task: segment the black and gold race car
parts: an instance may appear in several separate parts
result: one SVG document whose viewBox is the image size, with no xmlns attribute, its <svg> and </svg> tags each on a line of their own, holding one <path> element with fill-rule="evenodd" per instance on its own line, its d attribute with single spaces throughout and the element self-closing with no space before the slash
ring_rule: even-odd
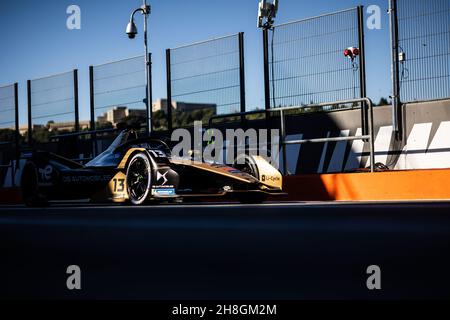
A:
<svg viewBox="0 0 450 320">
<path fill-rule="evenodd" d="M 270 195 L 282 195 L 282 177 L 279 171 L 272 166 L 262 157 L 245 155 L 245 159 L 232 167 L 220 164 L 197 162 L 190 159 L 176 159 L 171 156 L 171 151 L 167 144 L 160 140 L 148 138 L 138 138 L 133 128 L 121 132 L 109 147 L 109 148 L 85 165 L 83 165 L 52 153 L 36 151 L 30 154 L 22 173 L 21 184 L 24 203 L 29 206 L 43 206 L 54 200 L 74 200 L 89 199 L 94 202 L 110 201 L 120 203 L 129 202 L 137 206 L 151 200 L 184 200 L 191 198 L 230 196 L 243 203 L 261 203 Z"/>
</svg>

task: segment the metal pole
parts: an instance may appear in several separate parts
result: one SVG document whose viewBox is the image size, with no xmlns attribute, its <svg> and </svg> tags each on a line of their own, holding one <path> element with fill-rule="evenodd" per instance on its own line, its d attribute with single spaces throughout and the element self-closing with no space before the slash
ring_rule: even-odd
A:
<svg viewBox="0 0 450 320">
<path fill-rule="evenodd" d="M 27 94 L 28 120 L 28 142 L 29 146 L 31 146 L 33 141 L 32 140 L 32 123 L 31 104 L 31 80 L 27 80 Z"/>
<path fill-rule="evenodd" d="M 74 106 L 75 122 L 74 126 L 75 132 L 79 132 L 80 129 L 79 124 L 79 109 L 78 90 L 78 71 L 76 68 L 73 73 L 74 79 Z"/>
<path fill-rule="evenodd" d="M 366 79 L 365 56 L 365 45 L 364 22 L 364 15 L 363 6 L 358 6 L 357 10 L 358 14 L 359 43 L 360 55 L 359 54 L 360 64 L 359 68 L 360 84 L 360 98 L 363 98 L 367 96 L 366 87 Z M 361 119 L 362 125 L 363 135 L 367 135 L 368 129 L 368 124 L 367 107 L 365 102 L 361 102 Z"/>
<path fill-rule="evenodd" d="M 90 91 L 90 130 L 92 131 L 96 130 L 95 120 L 94 89 L 94 70 L 93 66 L 89 66 L 89 71 Z M 94 158 L 97 154 L 97 143 L 96 134 L 92 134 L 91 137 L 92 142 L 93 146 L 92 153 L 93 151 L 93 156 Z"/>
<path fill-rule="evenodd" d="M 11 171 L 12 179 L 12 186 L 15 186 L 15 175 L 17 168 L 19 164 L 20 153 L 19 144 L 19 138 L 20 134 L 19 127 L 19 116 L 18 95 L 18 83 L 14 83 L 14 92 L 15 114 L 15 164 L 12 165 L 12 173 Z"/>
<path fill-rule="evenodd" d="M 170 49 L 166 49 L 166 74 L 167 94 L 167 123 L 169 136 L 171 134 L 172 130 L 172 106 L 171 79 L 171 64 L 170 53 Z"/>
<path fill-rule="evenodd" d="M 264 83 L 265 105 L 265 109 L 268 110 L 270 109 L 270 82 L 269 63 L 269 59 L 268 38 L 268 30 L 265 28 L 263 28 L 263 44 L 264 66 Z"/>
<path fill-rule="evenodd" d="M 95 130 L 95 119 L 94 100 L 94 73 L 93 66 L 89 66 L 89 70 L 90 90 L 90 130 Z"/>
<path fill-rule="evenodd" d="M 150 110 L 152 102 L 150 101 L 151 95 L 151 84 L 149 71 L 150 65 L 148 50 L 148 46 L 147 25 L 147 21 L 149 12 L 147 12 L 147 4 L 146 0 L 143 0 L 144 10 L 145 10 L 144 17 L 144 38 L 145 54 L 145 58 L 146 90 L 146 134 L 148 137 L 151 133 L 151 122 L 152 122 L 151 118 Z"/>
<path fill-rule="evenodd" d="M 392 119 L 394 130 L 396 134 L 397 139 L 401 140 L 402 136 L 401 134 L 402 128 L 401 118 L 400 97 L 399 63 L 398 38 L 398 28 L 397 5 L 397 0 L 389 0 L 390 29 L 391 52 L 392 68 L 391 66 L 392 88 Z"/>
<path fill-rule="evenodd" d="M 19 148 L 19 139 L 20 135 L 19 122 L 19 114 L 18 95 L 18 83 L 14 83 L 14 93 L 15 113 L 15 128 L 16 134 L 15 133 L 16 148 L 16 152 L 17 158 L 18 160 Z"/>
<path fill-rule="evenodd" d="M 280 125 L 281 137 L 280 142 L 282 147 L 283 163 L 284 173 L 285 175 L 289 175 L 290 174 L 287 166 L 287 161 L 286 142 L 286 135 L 285 120 L 284 113 L 283 109 L 280 109 Z"/>
<path fill-rule="evenodd" d="M 370 140 L 370 136 L 368 135 L 362 135 L 360 136 L 351 136 L 341 137 L 343 136 L 337 137 L 318 138 L 312 139 L 292 140 L 286 141 L 285 144 L 288 145 L 304 144 L 313 143 L 335 142 L 349 141 L 362 140 Z"/>
<path fill-rule="evenodd" d="M 265 111 L 266 109 L 265 116 L 265 121 L 266 127 L 269 131 L 270 125 L 270 83 L 269 60 L 268 36 L 268 28 L 263 28 L 263 53 L 264 75 L 264 91 Z M 268 138 L 268 147 L 271 151 L 271 136 L 269 133 Z"/>
<path fill-rule="evenodd" d="M 245 89 L 245 71 L 244 50 L 244 33 L 240 31 L 239 36 L 239 57 L 240 65 L 239 63 L 240 77 L 240 109 L 241 113 L 246 111 Z M 243 128 L 245 121 L 245 116 L 241 116 L 241 125 Z"/>
<path fill-rule="evenodd" d="M 375 155 L 374 138 L 373 117 L 373 105 L 371 101 L 369 99 L 368 104 L 368 109 L 369 107 L 368 116 L 368 123 L 369 121 L 368 128 L 368 132 L 370 137 L 369 141 L 370 147 L 370 169 L 372 173 L 374 172 L 375 162 Z"/>
<path fill-rule="evenodd" d="M 152 105 L 153 101 L 152 90 L 152 53 L 149 53 L 148 56 L 148 62 L 149 60 L 148 69 L 148 81 L 147 79 L 149 86 L 149 99 L 150 103 L 149 112 L 149 125 L 150 127 L 149 132 L 153 132 L 153 120 L 152 122 L 153 116 Z"/>
</svg>

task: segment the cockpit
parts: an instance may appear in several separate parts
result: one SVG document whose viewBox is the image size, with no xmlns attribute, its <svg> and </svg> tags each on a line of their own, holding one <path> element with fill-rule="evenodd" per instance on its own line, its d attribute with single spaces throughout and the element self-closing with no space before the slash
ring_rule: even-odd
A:
<svg viewBox="0 0 450 320">
<path fill-rule="evenodd" d="M 126 150 L 131 147 L 135 146 L 148 149 L 160 150 L 170 158 L 171 151 L 168 145 L 164 142 L 160 140 L 156 139 L 152 139 L 147 137 L 143 138 L 138 138 L 137 132 L 133 129 L 129 129 L 121 132 L 114 140 L 107 149 L 92 160 L 87 163 L 85 167 L 106 167 L 117 166 L 121 160 L 122 156 Z"/>
<path fill-rule="evenodd" d="M 116 153 L 114 152 L 117 148 L 126 143 L 132 141 L 136 140 L 138 137 L 136 131 L 132 130 L 124 130 L 118 135 L 107 149 L 96 157 L 87 163 L 86 167 L 111 166 L 116 166 L 120 161 L 121 156 L 120 153 Z"/>
</svg>

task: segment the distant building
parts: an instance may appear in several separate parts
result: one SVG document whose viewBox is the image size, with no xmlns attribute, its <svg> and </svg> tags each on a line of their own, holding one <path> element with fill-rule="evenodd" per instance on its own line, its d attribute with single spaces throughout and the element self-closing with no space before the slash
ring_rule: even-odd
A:
<svg viewBox="0 0 450 320">
<path fill-rule="evenodd" d="M 146 110 L 144 109 L 128 109 L 128 107 L 124 106 L 117 106 L 109 110 L 102 115 L 97 117 L 97 121 L 101 124 L 108 123 L 112 123 L 114 127 L 115 126 L 127 117 L 133 116 L 136 117 L 141 117 L 145 119 L 146 115 Z"/>
<path fill-rule="evenodd" d="M 73 121 L 71 122 L 57 122 L 51 123 L 53 122 L 48 123 L 48 127 L 49 131 L 55 131 L 53 130 L 62 131 L 73 131 L 75 126 L 74 122 Z M 90 126 L 90 121 L 79 121 L 79 127 L 80 131 L 84 130 L 88 130 Z"/>
<path fill-rule="evenodd" d="M 172 109 L 177 111 L 186 112 L 204 109 L 212 109 L 215 114 L 217 107 L 217 105 L 215 104 L 199 103 L 192 103 L 184 102 L 172 101 Z M 152 108 L 153 112 L 155 112 L 161 110 L 165 113 L 167 113 L 167 99 L 158 99 L 157 101 L 152 104 Z"/>
<path fill-rule="evenodd" d="M 46 125 L 40 124 L 33 124 L 33 131 L 35 131 L 44 128 L 48 128 L 48 131 L 72 131 L 75 129 L 75 125 L 73 121 L 70 121 L 66 122 L 50 122 Z M 90 126 L 90 121 L 86 120 L 87 121 L 79 121 L 79 125 L 80 131 L 85 130 L 89 130 Z M 19 132 L 21 135 L 25 135 L 28 131 L 28 125 L 20 125 L 19 128 Z"/>
<path fill-rule="evenodd" d="M 28 125 L 20 125 L 19 127 L 19 131 L 20 135 L 24 136 L 28 131 Z M 40 129 L 45 127 L 45 125 L 35 124 L 33 124 L 32 129 L 33 130 Z"/>
</svg>

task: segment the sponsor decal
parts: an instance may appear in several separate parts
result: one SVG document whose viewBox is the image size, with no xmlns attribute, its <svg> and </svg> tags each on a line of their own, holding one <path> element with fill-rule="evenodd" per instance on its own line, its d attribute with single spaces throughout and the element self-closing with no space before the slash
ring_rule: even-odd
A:
<svg viewBox="0 0 450 320">
<path fill-rule="evenodd" d="M 157 180 L 159 183 L 162 179 L 162 184 L 160 185 L 164 186 L 168 181 L 168 178 L 167 180 L 166 176 L 169 171 L 168 170 L 164 173 L 159 172 L 161 171 L 157 171 Z"/>
<path fill-rule="evenodd" d="M 171 196 L 175 195 L 175 189 L 173 188 L 157 188 L 152 190 L 153 195 L 160 196 Z"/>
<path fill-rule="evenodd" d="M 158 158 L 162 158 L 166 157 L 166 155 L 163 151 L 155 149 L 153 150 L 148 150 L 148 151 L 153 157 Z"/>
<path fill-rule="evenodd" d="M 41 180 L 45 181 L 49 181 L 53 172 L 53 167 L 50 165 L 48 165 L 44 168 L 39 168 L 39 170 L 38 170 L 41 177 Z"/>
<path fill-rule="evenodd" d="M 107 182 L 111 180 L 113 176 L 109 175 L 101 175 L 77 176 L 73 175 L 75 176 L 65 176 L 61 179 L 63 179 L 63 183 L 75 183 L 94 182 Z"/>
<path fill-rule="evenodd" d="M 262 182 L 270 181 L 271 182 L 277 182 L 281 180 L 282 179 L 278 176 L 264 175 L 262 175 Z"/>
</svg>

